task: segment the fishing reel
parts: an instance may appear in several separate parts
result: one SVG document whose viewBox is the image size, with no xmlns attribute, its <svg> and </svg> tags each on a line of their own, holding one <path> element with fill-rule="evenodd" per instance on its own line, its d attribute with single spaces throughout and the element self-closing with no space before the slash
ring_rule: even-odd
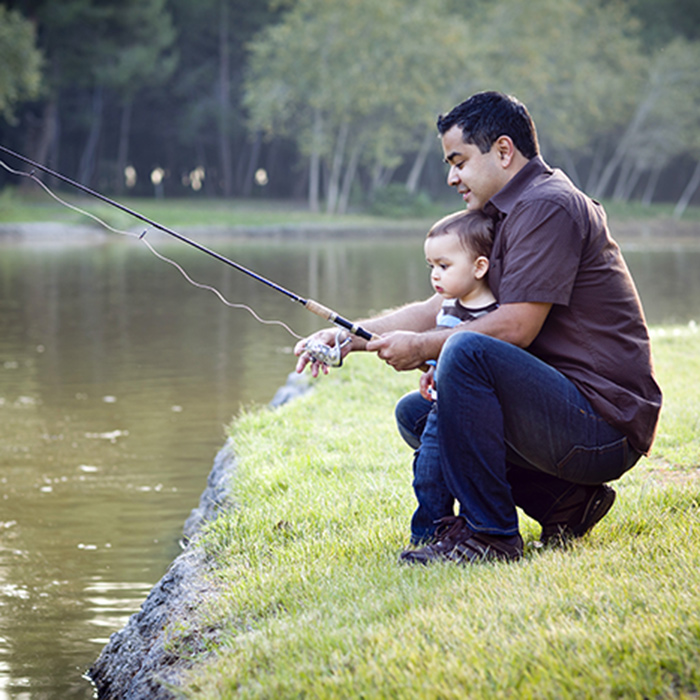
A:
<svg viewBox="0 0 700 700">
<path fill-rule="evenodd" d="M 310 356 L 315 361 L 330 367 L 341 367 L 343 358 L 342 355 L 342 349 L 351 342 L 351 337 L 347 336 L 344 340 L 340 341 L 340 337 L 343 333 L 342 329 L 336 333 L 334 346 L 328 345 L 319 341 L 310 340 L 305 344 L 304 349 Z"/>
</svg>

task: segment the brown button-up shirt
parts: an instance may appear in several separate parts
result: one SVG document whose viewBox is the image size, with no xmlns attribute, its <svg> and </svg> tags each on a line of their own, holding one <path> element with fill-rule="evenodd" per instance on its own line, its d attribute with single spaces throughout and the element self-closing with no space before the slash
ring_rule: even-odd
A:
<svg viewBox="0 0 700 700">
<path fill-rule="evenodd" d="M 551 169 L 539 156 L 532 159 L 483 209 L 497 221 L 488 282 L 500 304 L 523 302 L 545 302 L 553 305 L 540 333 L 527 350 L 557 369 L 574 383 L 603 418 L 626 434 L 633 447 L 646 455 L 653 442 L 661 406 L 661 392 L 654 378 L 648 332 L 638 294 L 619 247 L 610 236 L 603 207 L 578 190 L 561 171 Z"/>
</svg>

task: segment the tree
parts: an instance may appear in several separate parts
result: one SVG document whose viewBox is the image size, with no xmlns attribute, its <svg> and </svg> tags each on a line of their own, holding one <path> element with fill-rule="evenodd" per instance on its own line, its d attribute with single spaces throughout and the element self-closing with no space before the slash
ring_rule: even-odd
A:
<svg viewBox="0 0 700 700">
<path fill-rule="evenodd" d="M 427 123 L 450 100 L 455 80 L 454 65 L 466 65 L 469 54 L 469 29 L 460 18 L 446 13 L 446 4 L 440 0 L 421 0 L 408 5 L 398 0 L 344 0 L 300 0 L 279 24 L 266 28 L 253 43 L 245 93 L 252 128 L 293 138 L 309 164 L 309 202 L 312 209 L 318 208 L 323 179 L 327 212 L 345 211 L 360 168 L 369 194 L 385 184 L 405 157 L 417 151 Z"/>
<path fill-rule="evenodd" d="M 83 139 L 79 160 L 78 179 L 89 182 L 96 168 L 106 104 L 116 96 L 124 103 L 128 103 L 139 89 L 167 77 L 169 64 L 173 60 L 165 54 L 175 38 L 163 0 L 63 0 L 59 3 L 48 0 L 19 0 L 15 5 L 29 16 L 37 28 L 38 42 L 46 58 L 45 86 L 44 99 L 24 112 L 26 124 L 23 129 L 24 147 L 36 160 L 55 164 L 59 157 L 59 146 L 74 141 L 79 133 Z M 122 128 L 123 140 L 128 140 L 128 129 Z M 126 150 L 125 145 L 120 145 L 122 155 Z"/>
<path fill-rule="evenodd" d="M 41 80 L 42 57 L 35 44 L 35 33 L 32 24 L 23 18 L 19 13 L 0 6 L 0 115 L 9 121 L 14 121 L 14 106 L 23 101 L 33 99 L 39 95 Z"/>
<path fill-rule="evenodd" d="M 128 163 L 131 124 L 134 102 L 141 91 L 167 83 L 177 64 L 178 56 L 174 47 L 175 31 L 170 14 L 166 10 L 165 0 L 129 0 L 119 4 L 119 21 L 110 22 L 109 43 L 109 52 L 107 60 L 95 66 L 95 83 L 110 90 L 116 95 L 121 107 L 121 113 L 115 171 L 117 190 L 121 190 L 124 182 L 123 174 Z"/>
<path fill-rule="evenodd" d="M 613 193 L 619 200 L 628 198 L 636 182 L 644 171 L 651 171 L 651 182 L 655 183 L 661 169 L 680 153 L 697 149 L 698 111 L 700 104 L 700 77 L 696 68 L 700 63 L 700 42 L 692 42 L 682 39 L 676 39 L 656 52 L 650 61 L 647 78 L 638 94 L 636 108 L 627 122 L 623 132 L 616 141 L 616 146 L 592 192 L 597 196 L 603 196 L 608 190 L 613 178 L 617 174 L 617 184 Z M 650 202 L 653 194 L 648 187 L 644 198 Z"/>
<path fill-rule="evenodd" d="M 178 44 L 181 60 L 164 99 L 174 99 L 177 108 L 174 115 L 177 139 L 187 157 L 196 159 L 213 174 L 207 178 L 208 186 L 215 186 L 226 198 L 239 191 L 249 195 L 258 156 L 260 151 L 254 129 L 250 134 L 246 127 L 241 101 L 243 78 L 248 55 L 248 42 L 263 26 L 274 21 L 286 6 L 278 0 L 260 0 L 254 4 L 246 0 L 202 0 L 194 4 L 189 0 L 171 0 L 175 22 L 180 31 Z"/>
<path fill-rule="evenodd" d="M 638 25 L 620 5 L 599 0 L 531 0 L 527 4 L 516 0 L 501 0 L 486 5 L 471 19 L 478 24 L 473 33 L 479 43 L 478 59 L 470 71 L 470 83 L 477 82 L 479 88 L 494 88 L 514 94 L 527 104 L 537 124 L 543 150 L 566 162 L 568 170 L 576 176 L 575 155 L 586 151 L 595 135 L 619 127 L 629 117 L 642 79 L 644 65 L 638 38 Z"/>
</svg>

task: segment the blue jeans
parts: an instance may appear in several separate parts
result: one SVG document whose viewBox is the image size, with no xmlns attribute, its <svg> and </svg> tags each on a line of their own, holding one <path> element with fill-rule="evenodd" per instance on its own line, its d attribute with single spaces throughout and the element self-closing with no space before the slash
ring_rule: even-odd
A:
<svg viewBox="0 0 700 700">
<path fill-rule="evenodd" d="M 473 530 L 495 535 L 514 535 L 518 530 L 516 504 L 537 521 L 544 522 L 558 501 L 578 485 L 593 485 L 616 479 L 635 464 L 641 455 L 629 445 L 624 434 L 601 418 L 569 379 L 525 350 L 480 334 L 467 331 L 454 334 L 444 345 L 438 364 L 437 403 L 428 402 L 416 391 L 402 398 L 395 411 L 401 434 L 416 450 L 414 461 L 414 489 L 419 505 L 411 520 L 412 540 L 417 543 L 433 536 L 435 519 L 453 514 L 455 498 L 459 503 L 459 510 Z"/>
</svg>

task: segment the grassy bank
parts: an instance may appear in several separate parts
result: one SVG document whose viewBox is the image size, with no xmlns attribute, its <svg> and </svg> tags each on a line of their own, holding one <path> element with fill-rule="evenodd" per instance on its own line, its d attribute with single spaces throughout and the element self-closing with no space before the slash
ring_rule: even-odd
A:
<svg viewBox="0 0 700 700">
<path fill-rule="evenodd" d="M 199 656 L 185 693 L 188 698 L 613 698 L 696 698 L 700 690 L 700 492 L 700 400 L 694 384 L 700 373 L 700 333 L 691 328 L 654 330 L 654 354 L 665 401 L 655 453 L 615 484 L 619 495 L 613 510 L 594 531 L 566 552 L 534 548 L 539 532 L 535 522 L 521 516 L 527 556 L 517 564 L 492 564 L 466 568 L 444 565 L 414 568 L 397 566 L 397 554 L 407 543 L 409 518 L 413 508 L 410 452 L 396 434 L 391 413 L 396 398 L 416 385 L 416 374 L 396 374 L 373 357 L 360 355 L 318 382 L 313 393 L 277 410 L 260 410 L 240 416 L 230 428 L 241 460 L 235 486 L 239 508 L 214 522 L 202 543 L 212 558 L 211 579 L 220 591 L 186 626 L 171 630 L 171 650 L 179 655 L 202 643 L 202 629 L 214 654 Z"/>
<path fill-rule="evenodd" d="M 161 224 L 174 228 L 223 226 L 231 227 L 323 225 L 348 226 L 360 226 L 380 223 L 385 225 L 392 219 L 361 212 L 340 216 L 311 212 L 305 202 L 255 199 L 241 200 L 227 200 L 198 197 L 165 199 L 117 197 L 119 203 Z M 0 223 L 54 222 L 73 224 L 91 224 L 90 219 L 64 206 L 42 191 L 25 193 L 13 188 L 6 188 L 0 192 Z M 77 196 L 72 192 L 61 192 L 60 197 L 69 203 L 102 219 L 115 228 L 126 228 L 140 224 L 133 217 L 107 204 L 86 195 Z M 416 220 L 429 222 L 445 214 L 452 205 L 448 204 L 435 204 L 431 211 L 424 214 Z M 460 206 L 455 196 L 454 207 Z M 395 216 L 402 215 L 400 209 Z"/>
<path fill-rule="evenodd" d="M 236 227 L 269 226 L 331 225 L 350 226 L 385 225 L 389 222 L 413 218 L 419 226 L 423 226 L 460 206 L 459 198 L 454 195 L 421 210 L 420 216 L 415 216 L 398 206 L 384 206 L 385 216 L 377 216 L 367 212 L 357 212 L 342 216 L 330 216 L 326 214 L 310 212 L 305 202 L 296 202 L 258 199 L 240 200 L 209 199 L 201 197 L 166 199 L 117 197 L 120 203 L 164 225 L 175 228 L 218 226 Z M 91 224 L 89 219 L 57 202 L 40 189 L 24 191 L 11 186 L 0 191 L 0 223 L 54 222 L 73 224 Z M 623 203 L 606 201 L 605 205 L 612 222 L 652 221 L 671 222 L 673 204 L 660 204 L 646 207 L 637 202 Z M 61 191 L 60 196 L 70 203 L 101 218 L 116 228 L 126 228 L 139 224 L 132 217 L 94 198 Z M 695 226 L 700 220 L 700 207 L 689 207 L 683 217 L 682 224 Z"/>
</svg>

